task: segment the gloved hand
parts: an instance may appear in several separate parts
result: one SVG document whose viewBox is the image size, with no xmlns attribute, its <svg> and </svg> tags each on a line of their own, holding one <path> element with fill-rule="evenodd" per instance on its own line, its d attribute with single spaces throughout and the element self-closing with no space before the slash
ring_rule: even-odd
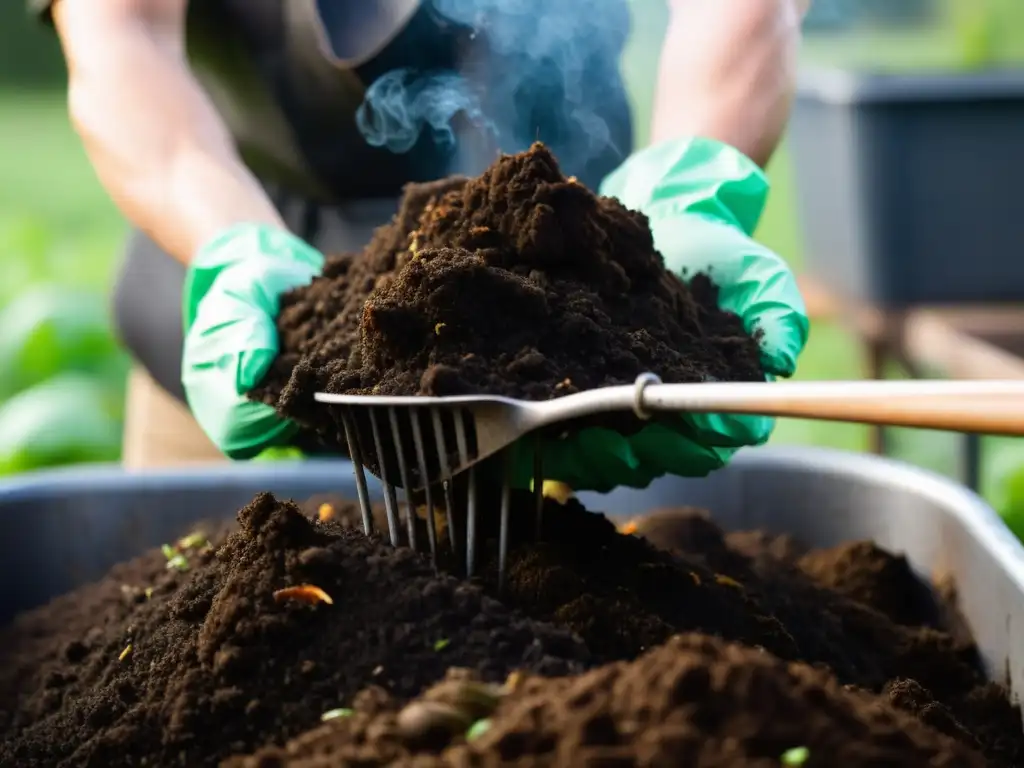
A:
<svg viewBox="0 0 1024 768">
<path fill-rule="evenodd" d="M 267 225 L 243 224 L 226 231 L 201 249 L 189 267 L 183 292 L 185 336 L 182 375 L 187 401 L 200 426 L 220 450 L 233 459 L 252 458 L 268 447 L 286 445 L 297 431 L 296 425 L 279 417 L 272 407 L 249 400 L 245 393 L 261 380 L 279 351 L 276 321 L 281 294 L 308 283 L 323 270 L 324 256 L 291 233 Z M 201 301 L 212 292 L 217 301 Z"/>
<path fill-rule="evenodd" d="M 625 206 L 648 215 L 655 243 L 670 269 L 682 275 L 707 272 L 720 288 L 720 306 L 741 316 L 748 332 L 762 329 L 762 362 L 769 376 L 791 376 L 808 337 L 809 322 L 793 273 L 781 258 L 751 238 L 762 213 L 770 187 L 762 170 L 734 148 L 706 138 L 666 141 L 635 153 L 603 181 L 601 194 L 618 198 Z M 774 426 L 773 418 L 742 415 L 685 414 L 674 428 L 659 422 L 629 437 L 604 429 L 590 429 L 544 445 L 544 478 L 562 481 L 575 490 L 608 491 L 617 486 L 646 487 L 652 479 L 667 474 L 700 477 L 724 465 L 739 448 L 766 443 Z M 525 440 L 516 446 L 514 482 L 525 485 L 531 475 L 532 445 Z"/>
</svg>

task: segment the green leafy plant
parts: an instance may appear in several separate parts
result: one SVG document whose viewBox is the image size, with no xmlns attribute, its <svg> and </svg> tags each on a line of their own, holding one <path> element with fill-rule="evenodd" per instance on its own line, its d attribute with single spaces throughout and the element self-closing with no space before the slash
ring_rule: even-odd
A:
<svg viewBox="0 0 1024 768">
<path fill-rule="evenodd" d="M 78 373 L 63 373 L 19 393 L 0 405 L 0 475 L 11 474 L 37 469 L 76 463 L 114 461 L 119 458 L 121 449 L 121 420 L 119 414 L 120 404 L 103 384 L 94 378 Z"/>
<path fill-rule="evenodd" d="M 37 385 L 61 373 L 73 371 L 91 374 L 115 387 L 120 387 L 127 370 L 127 360 L 112 335 L 105 298 L 99 294 L 48 284 L 26 290 L 0 312 L 0 372 L 0 398 L 6 398 Z"/>
<path fill-rule="evenodd" d="M 0 282 L 0 399 L 0 476 L 69 464 L 117 461 L 121 451 L 125 383 L 129 360 L 113 335 L 105 278 L 90 250 L 78 242 L 74 248 L 55 237 L 51 223 L 29 216 L 0 218 L 0 246 L 4 255 L 5 276 Z"/>
</svg>

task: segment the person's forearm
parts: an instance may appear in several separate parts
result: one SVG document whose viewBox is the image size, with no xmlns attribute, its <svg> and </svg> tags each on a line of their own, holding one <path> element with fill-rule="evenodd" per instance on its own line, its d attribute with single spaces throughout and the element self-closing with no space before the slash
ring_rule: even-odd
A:
<svg viewBox="0 0 1024 768">
<path fill-rule="evenodd" d="M 660 61 L 650 142 L 654 143 L 683 136 L 699 136 L 719 140 L 734 147 L 764 167 L 780 141 L 788 120 L 795 84 L 801 20 L 809 4 L 808 0 L 670 0 L 671 17 Z"/>
<path fill-rule="evenodd" d="M 180 261 L 187 264 L 197 249 L 220 231 L 236 223 L 255 221 L 281 225 L 281 220 L 270 200 L 240 159 L 226 129 L 209 100 L 188 69 L 179 30 L 169 30 L 144 19 L 106 15 L 117 11 L 102 11 L 90 0 L 59 0 L 54 13 L 69 65 L 69 113 L 101 182 L 125 216 Z M 111 23 L 127 25 L 112 35 Z M 110 8 L 122 0 L 103 0 Z"/>
</svg>

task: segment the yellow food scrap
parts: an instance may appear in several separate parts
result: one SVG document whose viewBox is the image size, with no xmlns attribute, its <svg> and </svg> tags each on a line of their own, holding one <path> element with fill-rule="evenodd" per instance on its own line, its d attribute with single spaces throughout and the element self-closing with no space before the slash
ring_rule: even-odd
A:
<svg viewBox="0 0 1024 768">
<path fill-rule="evenodd" d="M 573 496 L 573 490 L 566 484 L 560 481 L 548 480 L 544 480 L 542 486 L 542 496 L 553 499 L 564 506 Z"/>
<path fill-rule="evenodd" d="M 123 662 L 131 654 L 133 646 L 130 642 L 121 652 L 118 657 L 118 662 Z"/>
<path fill-rule="evenodd" d="M 743 588 L 742 584 L 728 576 L 720 574 L 715 574 L 715 580 L 717 584 L 734 588 L 739 589 Z"/>
<path fill-rule="evenodd" d="M 179 550 L 197 548 L 203 547 L 207 542 L 205 535 L 202 532 L 198 531 L 189 534 L 181 539 L 177 542 L 177 547 Z"/>
<path fill-rule="evenodd" d="M 274 599 L 278 601 L 289 600 L 293 600 L 312 605 L 320 603 L 333 604 L 333 599 L 319 587 L 309 584 L 305 584 L 276 590 L 273 594 Z"/>
<path fill-rule="evenodd" d="M 436 322 L 434 329 L 435 335 L 438 335 L 443 328 L 446 327 L 446 323 L 442 322 L 438 322 L 437 324 Z"/>
<path fill-rule="evenodd" d="M 329 503 L 322 503 L 318 509 L 318 520 L 325 523 L 333 519 L 335 512 L 334 507 Z"/>
</svg>

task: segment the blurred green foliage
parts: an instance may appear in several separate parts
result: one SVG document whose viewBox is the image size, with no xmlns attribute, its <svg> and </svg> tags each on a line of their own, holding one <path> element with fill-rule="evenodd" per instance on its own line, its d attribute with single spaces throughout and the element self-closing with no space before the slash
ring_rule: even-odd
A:
<svg viewBox="0 0 1024 768">
<path fill-rule="evenodd" d="M 120 453 L 125 377 L 128 361 L 112 334 L 108 306 L 108 287 L 123 228 L 112 205 L 101 192 L 67 121 L 63 94 L 56 89 L 0 91 L 0 177 L 5 181 L 0 187 L 0 293 L 0 475 L 71 463 L 118 460 Z"/>
</svg>

